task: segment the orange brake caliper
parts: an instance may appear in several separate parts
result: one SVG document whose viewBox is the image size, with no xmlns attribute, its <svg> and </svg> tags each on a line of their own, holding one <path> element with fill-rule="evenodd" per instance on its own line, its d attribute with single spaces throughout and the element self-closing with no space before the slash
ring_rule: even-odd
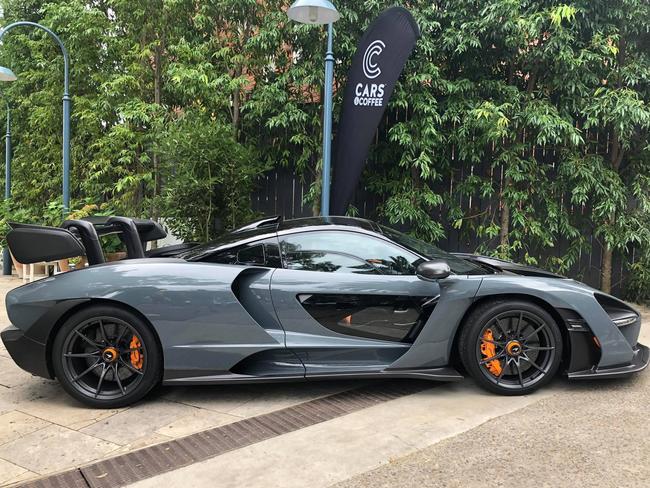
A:
<svg viewBox="0 0 650 488">
<path fill-rule="evenodd" d="M 130 354 L 130 360 L 132 365 L 138 370 L 142 369 L 143 365 L 144 356 L 140 352 L 139 348 L 142 346 L 137 336 L 133 335 L 132 339 L 129 346 L 132 350 Z"/>
<path fill-rule="evenodd" d="M 483 335 L 483 340 L 480 346 L 481 353 L 485 359 L 491 358 L 496 355 L 496 347 L 494 342 L 487 342 L 490 341 L 494 341 L 493 333 L 491 329 L 487 329 Z M 497 376 L 501 375 L 502 367 L 500 362 L 497 358 L 493 360 L 485 363 L 485 367 L 489 370 L 492 375 Z"/>
</svg>

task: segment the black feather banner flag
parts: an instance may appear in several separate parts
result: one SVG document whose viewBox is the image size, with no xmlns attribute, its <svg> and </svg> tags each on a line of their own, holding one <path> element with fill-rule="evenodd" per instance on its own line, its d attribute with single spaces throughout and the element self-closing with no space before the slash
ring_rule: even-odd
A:
<svg viewBox="0 0 650 488">
<path fill-rule="evenodd" d="M 334 171 L 330 205 L 332 215 L 343 215 L 347 209 L 359 181 L 372 139 L 383 115 L 396 83 L 420 35 L 419 29 L 412 15 L 403 7 L 394 7 L 386 10 L 370 25 L 360 41 L 349 72 L 335 143 Z"/>
</svg>

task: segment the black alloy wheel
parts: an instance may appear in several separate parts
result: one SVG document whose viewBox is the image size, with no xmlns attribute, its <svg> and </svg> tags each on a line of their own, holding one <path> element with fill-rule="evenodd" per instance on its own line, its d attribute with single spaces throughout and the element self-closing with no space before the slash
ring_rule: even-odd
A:
<svg viewBox="0 0 650 488">
<path fill-rule="evenodd" d="M 484 388 L 497 393 L 507 395 L 517 395 L 530 393 L 548 382 L 557 373 L 562 357 L 562 337 L 557 324 L 551 315 L 536 304 L 523 301 L 500 301 L 485 303 L 472 312 L 465 323 L 459 343 L 461 358 L 465 367 L 479 384 Z"/>
<path fill-rule="evenodd" d="M 149 326 L 138 317 L 121 308 L 104 306 L 95 306 L 83 310 L 68 319 L 55 338 L 52 350 L 52 362 L 56 376 L 66 391 L 73 397 L 90 406 L 104 408 L 114 408 L 130 404 L 144 397 L 159 381 L 161 368 L 161 356 L 157 342 Z"/>
</svg>

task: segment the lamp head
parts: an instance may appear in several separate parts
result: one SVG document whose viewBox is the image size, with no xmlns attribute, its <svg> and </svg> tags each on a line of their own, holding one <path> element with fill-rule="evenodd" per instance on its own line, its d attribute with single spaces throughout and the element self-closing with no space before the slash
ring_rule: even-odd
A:
<svg viewBox="0 0 650 488">
<path fill-rule="evenodd" d="M 296 0 L 287 11 L 288 17 L 295 21 L 306 24 L 328 24 L 336 22 L 340 18 L 340 14 L 329 0 Z"/>
<path fill-rule="evenodd" d="M 11 69 L 4 67 L 0 66 L 0 81 L 7 82 L 11 82 L 16 80 L 17 78 L 16 76 Z"/>
</svg>

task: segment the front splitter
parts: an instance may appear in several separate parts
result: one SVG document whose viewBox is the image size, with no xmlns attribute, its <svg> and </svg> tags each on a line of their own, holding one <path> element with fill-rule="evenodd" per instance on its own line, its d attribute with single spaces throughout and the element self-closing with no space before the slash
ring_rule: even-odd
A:
<svg viewBox="0 0 650 488">
<path fill-rule="evenodd" d="M 632 374 L 640 372 L 647 368 L 650 362 L 650 348 L 638 343 L 634 350 L 634 355 L 632 361 L 626 365 L 609 368 L 595 368 L 591 370 L 573 372 L 568 374 L 569 379 L 583 379 L 616 378 L 628 376 Z"/>
</svg>

